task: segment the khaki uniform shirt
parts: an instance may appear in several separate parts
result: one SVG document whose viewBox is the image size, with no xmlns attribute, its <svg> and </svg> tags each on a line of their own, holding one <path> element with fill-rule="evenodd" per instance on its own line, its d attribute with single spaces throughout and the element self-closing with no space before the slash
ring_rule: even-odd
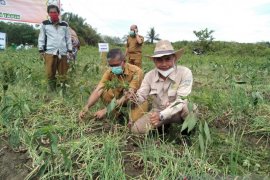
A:
<svg viewBox="0 0 270 180">
<path fill-rule="evenodd" d="M 182 66 L 177 66 L 174 71 L 170 74 L 166 80 L 164 80 L 160 77 L 156 68 L 152 70 L 146 74 L 143 80 L 140 88 L 137 92 L 138 100 L 140 103 L 146 101 L 149 95 L 153 99 L 152 107 L 154 111 L 159 111 L 161 115 L 162 115 L 164 119 L 169 119 L 173 115 L 181 111 L 183 106 L 184 100 L 180 97 L 187 97 L 191 92 L 193 80 L 192 74 L 191 70 L 186 67 Z"/>
<path fill-rule="evenodd" d="M 126 47 L 128 50 L 128 54 L 130 58 L 139 58 L 141 57 L 142 49 L 142 45 L 144 41 L 144 37 L 139 35 L 139 36 L 142 40 L 142 42 L 140 45 L 137 41 L 136 37 L 132 37 L 128 36 Z"/>
<path fill-rule="evenodd" d="M 108 69 L 104 74 L 98 85 L 98 89 L 105 88 L 106 81 L 107 82 L 117 80 L 118 83 L 114 84 L 117 85 L 113 88 L 109 89 L 104 89 L 104 91 L 111 92 L 110 94 L 111 98 L 115 97 L 117 98 L 123 94 L 124 87 L 122 86 L 126 86 L 123 84 L 126 84 L 128 89 L 132 89 L 135 93 L 138 90 L 141 84 L 143 77 L 143 71 L 139 68 L 137 66 L 126 63 L 124 68 L 124 72 L 123 75 L 118 75 L 118 76 L 113 73 L 112 73 L 111 69 Z"/>
</svg>

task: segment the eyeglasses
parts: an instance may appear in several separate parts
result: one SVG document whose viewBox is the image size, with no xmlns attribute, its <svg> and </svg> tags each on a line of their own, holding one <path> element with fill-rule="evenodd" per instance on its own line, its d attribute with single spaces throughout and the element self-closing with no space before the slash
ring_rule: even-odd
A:
<svg viewBox="0 0 270 180">
<path fill-rule="evenodd" d="M 168 62 L 172 60 L 173 59 L 173 55 L 166 55 L 161 57 L 156 57 L 153 59 L 157 62 L 161 62 L 164 61 Z"/>
<path fill-rule="evenodd" d="M 114 67 L 121 66 L 123 62 L 122 60 L 120 63 L 114 64 L 110 64 L 108 63 L 109 68 L 110 67 Z"/>
</svg>

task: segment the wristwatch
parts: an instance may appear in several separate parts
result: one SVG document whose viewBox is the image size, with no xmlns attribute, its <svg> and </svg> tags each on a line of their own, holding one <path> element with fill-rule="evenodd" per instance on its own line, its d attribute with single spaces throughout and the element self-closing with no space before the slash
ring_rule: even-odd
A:
<svg viewBox="0 0 270 180">
<path fill-rule="evenodd" d="M 160 120 L 163 121 L 164 120 L 164 116 L 161 114 L 160 115 Z"/>
</svg>

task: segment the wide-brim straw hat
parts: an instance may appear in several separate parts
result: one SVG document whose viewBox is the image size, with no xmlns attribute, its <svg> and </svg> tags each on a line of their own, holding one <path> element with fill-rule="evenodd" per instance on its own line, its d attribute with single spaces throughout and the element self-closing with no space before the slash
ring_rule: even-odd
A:
<svg viewBox="0 0 270 180">
<path fill-rule="evenodd" d="M 146 57 L 150 58 L 151 59 L 164 56 L 167 55 L 175 54 L 176 58 L 177 61 L 180 58 L 184 52 L 184 49 L 182 48 L 176 51 L 174 49 L 171 43 L 167 40 L 159 40 L 161 41 L 157 42 L 154 50 L 154 54 L 152 55 L 147 55 Z"/>
</svg>

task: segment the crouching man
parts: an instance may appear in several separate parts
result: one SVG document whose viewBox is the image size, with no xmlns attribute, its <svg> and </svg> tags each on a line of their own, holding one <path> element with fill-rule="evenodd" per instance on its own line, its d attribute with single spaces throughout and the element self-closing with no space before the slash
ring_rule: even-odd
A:
<svg viewBox="0 0 270 180">
<path fill-rule="evenodd" d="M 131 132 L 136 133 L 143 134 L 154 128 L 160 127 L 167 124 L 174 123 L 183 123 L 184 119 L 188 115 L 187 100 L 183 100 L 191 93 L 193 79 L 191 70 L 186 67 L 182 66 L 177 66 L 177 61 L 181 56 L 185 50 L 181 49 L 176 51 L 175 52 L 170 42 L 166 40 L 162 40 L 157 43 L 154 51 L 154 55 L 148 57 L 154 62 L 156 68 L 147 73 L 144 78 L 140 87 L 135 95 L 130 95 L 130 99 L 135 102 L 142 103 L 147 100 L 150 95 L 152 102 L 152 107 L 151 111 L 147 113 L 132 123 L 131 128 Z"/>
<path fill-rule="evenodd" d="M 115 97 L 116 99 L 116 103 L 118 107 L 126 104 L 128 100 L 126 95 L 128 92 L 135 93 L 140 86 L 143 78 L 143 71 L 138 67 L 125 62 L 125 57 L 120 49 L 111 49 L 107 55 L 107 61 L 110 68 L 105 72 L 102 78 L 96 88 L 92 93 L 83 109 L 79 114 L 79 119 L 83 119 L 90 108 L 101 98 L 104 103 L 104 105 L 108 105 Z M 146 108 L 136 108 L 132 110 L 132 118 L 136 119 L 141 116 L 144 111 L 146 110 L 147 106 L 143 106 Z M 105 106 L 104 108 L 99 110 L 94 114 L 97 119 L 104 118 L 107 113 L 107 107 Z M 111 88 L 105 85 L 111 82 Z"/>
</svg>

